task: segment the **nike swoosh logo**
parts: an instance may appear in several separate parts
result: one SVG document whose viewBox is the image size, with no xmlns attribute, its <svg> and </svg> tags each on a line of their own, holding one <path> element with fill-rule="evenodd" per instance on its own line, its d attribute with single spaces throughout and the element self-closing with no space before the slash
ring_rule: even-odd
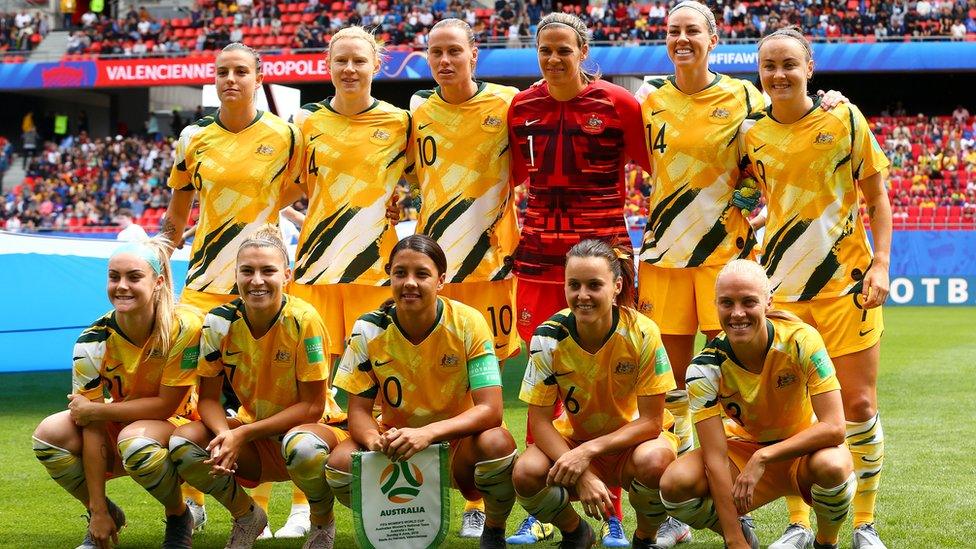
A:
<svg viewBox="0 0 976 549">
<path fill-rule="evenodd" d="M 863 336 L 862 337 L 874 331 L 874 328 L 864 331 L 859 331 L 859 336 Z"/>
<path fill-rule="evenodd" d="M 654 116 L 661 113 L 666 111 L 666 109 L 662 109 L 660 110 L 651 112 L 651 115 Z"/>
<path fill-rule="evenodd" d="M 374 366 L 377 367 L 385 365 L 393 361 L 392 360 L 392 359 L 384 362 L 376 361 L 374 362 Z"/>
<path fill-rule="evenodd" d="M 501 344 L 495 344 L 495 349 L 501 349 L 507 346 L 506 342 Z"/>
<path fill-rule="evenodd" d="M 324 134 L 322 133 L 318 134 L 317 134 L 309 138 L 310 142 L 315 140 L 322 135 Z"/>
<path fill-rule="evenodd" d="M 121 366 L 122 366 L 122 362 L 111 367 L 108 367 L 106 368 L 106 372 L 111 372 L 117 369 Z"/>
<path fill-rule="evenodd" d="M 228 351 L 224 353 L 226 357 L 227 356 L 233 356 L 241 353 L 243 351 L 230 352 L 232 351 Z"/>
<path fill-rule="evenodd" d="M 526 120 L 525 122 L 525 126 L 530 126 L 540 121 L 542 119 L 535 119 L 533 120 Z"/>
<path fill-rule="evenodd" d="M 758 147 L 754 147 L 753 150 L 754 153 L 757 152 L 766 146 L 768 144 L 764 144 L 764 145 Z"/>
<path fill-rule="evenodd" d="M 433 122 L 425 124 L 419 125 L 418 126 L 418 130 L 422 130 L 431 125 L 432 123 Z"/>
<path fill-rule="evenodd" d="M 540 349 L 537 350 L 530 350 L 530 355 L 533 355 L 543 351 Z"/>
</svg>

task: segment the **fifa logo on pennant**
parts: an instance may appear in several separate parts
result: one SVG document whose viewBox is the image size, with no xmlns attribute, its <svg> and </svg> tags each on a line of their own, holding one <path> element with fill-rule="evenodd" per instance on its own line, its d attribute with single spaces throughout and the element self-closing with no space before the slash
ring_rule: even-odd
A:
<svg viewBox="0 0 976 549">
<path fill-rule="evenodd" d="M 380 490 L 391 503 L 403 504 L 411 501 L 421 493 L 419 489 L 424 483 L 423 474 L 419 467 L 408 462 L 390 463 L 382 472 L 380 478 Z"/>
</svg>

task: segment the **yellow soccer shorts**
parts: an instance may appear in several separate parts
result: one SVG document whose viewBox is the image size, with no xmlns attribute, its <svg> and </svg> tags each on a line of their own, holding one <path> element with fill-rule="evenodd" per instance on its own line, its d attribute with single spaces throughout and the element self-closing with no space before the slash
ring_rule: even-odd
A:
<svg viewBox="0 0 976 549">
<path fill-rule="evenodd" d="M 721 329 L 715 303 L 715 281 L 723 266 L 719 265 L 688 268 L 664 268 L 640 262 L 638 272 L 638 310 L 657 324 L 663 335 L 693 335 L 700 331 L 717 331 Z"/>
<path fill-rule="evenodd" d="M 309 303 L 318 311 L 328 331 L 330 343 L 329 355 L 341 355 L 356 320 L 365 313 L 378 309 L 388 299 L 392 298 L 392 291 L 389 286 L 376 286 L 353 284 L 336 284 L 310 285 L 291 283 L 288 288 L 288 293 Z"/>
<path fill-rule="evenodd" d="M 829 357 L 838 357 L 864 350 L 872 347 L 879 342 L 884 330 L 882 307 L 867 309 L 861 307 L 862 297 L 858 293 L 844 296 L 806 301 L 790 302 L 773 300 L 773 308 L 788 311 L 797 315 L 806 323 L 816 328 L 823 338 Z"/>
<path fill-rule="evenodd" d="M 184 305 L 188 305 L 196 308 L 205 314 L 215 308 L 230 302 L 241 296 L 230 294 L 221 294 L 202 292 L 194 290 L 188 288 L 184 288 L 180 296 L 180 303 Z"/>
<path fill-rule="evenodd" d="M 516 296 L 516 285 L 514 276 L 506 279 L 497 281 L 466 282 L 445 284 L 438 295 L 463 303 L 481 312 L 492 330 L 494 337 L 495 354 L 501 361 L 518 353 L 520 349 L 520 338 L 515 326 L 514 311 Z"/>
</svg>

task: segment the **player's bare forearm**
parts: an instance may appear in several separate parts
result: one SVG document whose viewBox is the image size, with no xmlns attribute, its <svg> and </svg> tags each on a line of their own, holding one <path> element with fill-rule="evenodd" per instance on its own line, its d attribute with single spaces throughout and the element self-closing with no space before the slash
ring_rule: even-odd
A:
<svg viewBox="0 0 976 549">
<path fill-rule="evenodd" d="M 870 221 L 873 239 L 874 257 L 873 265 L 887 270 L 889 266 L 892 235 L 892 211 L 881 173 L 877 173 L 858 182 L 860 188 L 865 201 L 867 213 Z"/>
<path fill-rule="evenodd" d="M 732 499 L 732 481 L 729 465 L 727 443 L 721 418 L 716 416 L 699 422 L 695 425 L 701 448 L 709 490 L 715 506 L 724 539 L 728 542 L 737 540 L 746 543 L 738 521 L 738 512 Z"/>
<path fill-rule="evenodd" d="M 779 462 L 810 454 L 822 449 L 837 446 L 844 443 L 846 427 L 840 390 L 836 390 L 811 396 L 818 422 L 813 425 L 782 441 L 758 450 L 756 457 L 764 463 L 772 463 Z"/>
<path fill-rule="evenodd" d="M 572 450 L 568 444 L 553 424 L 553 418 L 554 406 L 539 406 L 529 405 L 528 421 L 534 441 L 534 445 L 542 451 L 551 461 L 555 462 L 564 454 Z"/>
<path fill-rule="evenodd" d="M 271 416 L 240 427 L 240 431 L 246 441 L 250 442 L 275 435 L 282 434 L 299 425 L 318 422 L 322 417 L 324 409 L 326 381 L 321 381 L 298 382 L 299 394 L 300 401 L 286 408 Z"/>
<path fill-rule="evenodd" d="M 175 387 L 161 386 L 158 396 L 109 403 L 102 405 L 95 417 L 97 420 L 112 421 L 126 423 L 146 419 L 164 420 L 174 415 L 190 388 L 186 387 Z"/>
<path fill-rule="evenodd" d="M 664 404 L 664 394 L 646 397 L 638 397 L 639 417 L 610 433 L 584 443 L 580 447 L 586 447 L 593 456 L 618 452 L 655 438 L 661 433 Z"/>
<path fill-rule="evenodd" d="M 181 247 L 183 239 L 182 235 L 187 224 L 195 192 L 191 190 L 187 191 L 179 190 L 173 190 L 171 199 L 161 225 L 161 234 L 169 240 L 177 247 Z"/>
<path fill-rule="evenodd" d="M 197 405 L 197 409 L 203 423 L 210 431 L 217 435 L 229 430 L 226 414 L 220 400 L 224 376 L 198 377 L 198 383 L 199 397 Z"/>
<path fill-rule="evenodd" d="M 349 432 L 354 441 L 361 446 L 371 450 L 380 437 L 379 426 L 372 414 L 373 406 L 375 400 L 356 395 L 349 394 L 348 401 L 348 414 Z"/>
<path fill-rule="evenodd" d="M 453 440 L 474 435 L 502 425 L 502 391 L 500 386 L 482 388 L 472 391 L 473 407 L 451 418 L 429 424 L 425 427 L 432 436 L 432 442 L 439 442 Z"/>
<path fill-rule="evenodd" d="M 94 422 L 85 426 L 82 430 L 83 443 L 82 454 L 83 467 L 88 491 L 88 508 L 91 513 L 107 512 L 107 504 L 105 488 L 106 482 L 105 477 L 115 453 L 108 446 L 108 439 L 103 422 Z"/>
</svg>

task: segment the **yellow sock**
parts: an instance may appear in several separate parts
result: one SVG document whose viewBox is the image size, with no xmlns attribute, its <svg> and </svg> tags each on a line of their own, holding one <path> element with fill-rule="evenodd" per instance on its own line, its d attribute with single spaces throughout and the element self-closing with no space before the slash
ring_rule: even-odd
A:
<svg viewBox="0 0 976 549">
<path fill-rule="evenodd" d="M 875 522 L 875 508 L 877 492 L 884 460 L 885 451 L 884 446 L 884 435 L 881 425 L 879 415 L 877 415 L 865 422 L 847 422 L 847 445 L 851 452 L 854 464 L 854 471 L 857 476 L 857 489 L 851 506 L 854 512 L 854 527 Z"/>
<path fill-rule="evenodd" d="M 251 490 L 251 497 L 257 505 L 267 512 L 273 486 L 272 482 L 268 482 L 257 485 L 258 486 Z"/>
<path fill-rule="evenodd" d="M 305 494 L 298 487 L 298 486 L 293 484 L 292 497 L 292 506 L 299 505 L 309 505 L 309 502 Z M 324 475 L 322 478 L 324 479 Z"/>
<path fill-rule="evenodd" d="M 786 503 L 789 514 L 789 524 L 798 524 L 808 529 L 812 529 L 811 525 L 810 514 L 811 508 L 805 503 L 801 497 L 797 496 L 786 496 Z"/>
<path fill-rule="evenodd" d="M 479 499 L 473 501 L 465 500 L 464 512 L 466 512 L 474 510 L 478 510 L 484 512 L 485 508 L 484 499 Z"/>
<path fill-rule="evenodd" d="M 180 490 L 185 500 L 187 497 L 197 505 L 202 506 L 205 504 L 205 494 L 184 482 Z"/>
</svg>

